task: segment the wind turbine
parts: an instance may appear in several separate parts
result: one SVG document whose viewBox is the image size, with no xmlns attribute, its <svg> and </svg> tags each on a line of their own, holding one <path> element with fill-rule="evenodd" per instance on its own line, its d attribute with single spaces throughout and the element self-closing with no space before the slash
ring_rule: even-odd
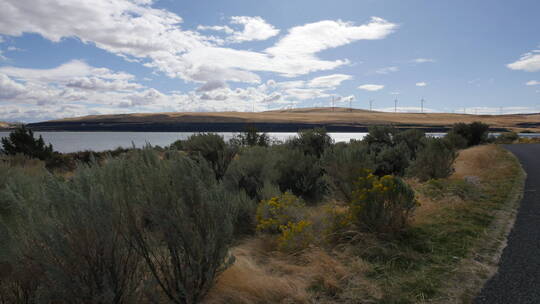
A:
<svg viewBox="0 0 540 304">
<path fill-rule="evenodd" d="M 424 103 L 426 102 L 423 97 L 421 100 L 421 113 L 423 113 Z"/>
<path fill-rule="evenodd" d="M 397 97 L 394 101 L 395 105 L 395 113 L 397 113 L 397 104 L 398 102 Z"/>
<path fill-rule="evenodd" d="M 370 101 L 370 111 L 372 111 L 372 106 L 374 101 L 372 100 L 374 99 L 370 99 L 369 103 Z"/>
</svg>

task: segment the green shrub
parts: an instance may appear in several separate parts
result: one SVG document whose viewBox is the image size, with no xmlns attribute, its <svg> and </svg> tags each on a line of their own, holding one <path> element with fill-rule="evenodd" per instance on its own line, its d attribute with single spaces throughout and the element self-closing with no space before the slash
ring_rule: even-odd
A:
<svg viewBox="0 0 540 304">
<path fill-rule="evenodd" d="M 419 150 L 423 148 L 424 145 L 425 133 L 424 131 L 416 129 L 409 129 L 407 130 L 398 132 L 394 135 L 394 139 L 393 139 L 396 144 L 404 143 L 407 147 L 411 159 L 416 159 L 416 155 Z"/>
<path fill-rule="evenodd" d="M 505 132 L 496 137 L 495 142 L 501 144 L 510 144 L 518 140 L 519 140 L 519 134 L 515 132 Z"/>
<path fill-rule="evenodd" d="M 448 144 L 451 148 L 452 147 L 456 150 L 467 148 L 468 144 L 468 142 L 466 138 L 459 134 L 455 132 L 451 131 L 449 131 L 443 138 Z"/>
<path fill-rule="evenodd" d="M 358 178 L 353 195 L 353 199 L 350 204 L 350 210 L 352 213 L 354 221 L 359 228 L 366 231 L 388 234 L 394 234 L 403 231 L 407 226 L 410 217 L 418 204 L 415 198 L 414 191 L 400 178 L 389 175 L 378 177 L 367 170 Z"/>
<path fill-rule="evenodd" d="M 432 179 L 446 178 L 453 173 L 453 164 L 457 156 L 455 151 L 445 140 L 436 138 L 424 138 L 425 146 L 418 153 L 416 158 L 408 169 L 408 174 L 417 178 L 421 181 Z"/>
<path fill-rule="evenodd" d="M 8 206 L 19 213 L 17 226 L 10 222 L 9 236 L 11 247 L 22 254 L 11 254 L 13 265 L 30 265 L 27 270 L 37 273 L 30 282 L 36 284 L 35 293 L 39 303 L 121 303 L 152 302 L 195 303 L 200 301 L 213 283 L 216 276 L 232 262 L 229 252 L 240 197 L 225 190 L 215 179 L 210 168 L 203 162 L 197 162 L 173 152 L 162 161 L 155 151 L 146 149 L 142 151 L 134 151 L 116 159 L 110 159 L 102 166 L 95 165 L 79 169 L 70 181 L 65 182 L 52 177 L 41 183 L 31 183 L 38 189 L 28 189 L 29 185 L 14 178 L 0 194 L 0 206 Z M 6 287 L 2 280 L 0 288 Z"/>
<path fill-rule="evenodd" d="M 467 147 L 469 147 L 481 144 L 487 142 L 489 133 L 489 125 L 485 124 L 481 122 L 474 122 L 469 124 L 461 123 L 456 123 L 448 133 L 449 134 L 454 133 L 461 136 L 467 140 Z"/>
<path fill-rule="evenodd" d="M 409 150 L 405 143 L 403 142 L 393 146 L 386 146 L 379 149 L 378 152 L 372 152 L 372 161 L 376 165 L 374 173 L 381 176 L 391 174 L 402 176 L 404 175 L 406 170 L 410 163 L 411 155 Z"/>
<path fill-rule="evenodd" d="M 421 148 L 423 143 L 422 138 L 425 137 L 424 133 L 418 130 L 412 130 L 400 131 L 390 126 L 372 126 L 363 141 L 369 148 L 369 153 L 375 166 L 375 174 L 382 176 L 388 174 L 403 175 L 410 163 L 416 156 L 416 152 Z"/>
<path fill-rule="evenodd" d="M 22 125 L 10 133 L 8 137 L 1 138 L 2 148 L 0 151 L 8 155 L 24 154 L 25 155 L 32 158 L 37 158 L 41 160 L 47 160 L 53 156 L 53 149 L 52 145 L 46 145 L 42 137 L 40 136 L 36 139 L 32 130 L 28 129 L 23 125 Z"/>
<path fill-rule="evenodd" d="M 301 150 L 282 147 L 277 147 L 271 150 L 277 154 L 278 159 L 276 162 L 275 167 L 278 173 L 276 182 L 282 192 L 290 191 L 294 194 L 301 197 L 311 203 L 321 200 L 327 192 L 328 186 L 324 177 L 324 171 L 321 162 L 317 156 L 309 154 L 304 154 Z"/>
<path fill-rule="evenodd" d="M 253 126 L 247 126 L 244 132 L 234 136 L 230 141 L 231 144 L 241 146 L 261 146 L 266 147 L 270 145 L 271 141 L 270 137 L 265 133 L 258 133 L 257 128 Z"/>
<path fill-rule="evenodd" d="M 320 158 L 327 149 L 331 147 L 333 143 L 333 139 L 327 133 L 326 129 L 322 128 L 314 128 L 316 129 L 301 130 L 298 132 L 298 136 L 288 141 L 288 145 L 295 149 L 300 149 L 304 154 L 309 155 L 315 156 Z"/>
<path fill-rule="evenodd" d="M 332 149 L 327 151 L 323 158 L 323 164 L 329 187 L 334 197 L 340 200 L 347 202 L 352 199 L 353 188 L 359 173 L 365 169 L 375 170 L 375 165 L 369 154 L 369 146 L 360 142 L 352 142 L 349 144 L 343 144 L 337 145 Z"/>
<path fill-rule="evenodd" d="M 243 149 L 231 163 L 227 171 L 223 180 L 229 189 L 241 189 L 245 191 L 249 197 L 258 202 L 263 199 L 268 199 L 263 196 L 262 190 L 266 184 L 275 184 L 277 179 L 278 173 L 275 167 L 277 158 L 273 150 L 263 147 L 254 146 L 249 148 Z"/>
<path fill-rule="evenodd" d="M 201 157 L 208 161 L 212 168 L 217 179 L 221 179 L 224 175 L 229 165 L 236 153 L 236 148 L 227 144 L 224 140 L 222 136 L 212 133 L 207 133 L 205 134 L 193 134 L 187 139 L 179 142 L 173 143 L 173 146 L 178 147 L 187 152 L 192 158 L 197 159 Z"/>
</svg>

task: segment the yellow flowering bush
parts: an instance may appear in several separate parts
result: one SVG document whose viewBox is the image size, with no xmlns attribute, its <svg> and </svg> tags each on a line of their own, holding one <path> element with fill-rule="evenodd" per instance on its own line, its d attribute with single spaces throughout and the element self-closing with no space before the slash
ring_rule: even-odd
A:
<svg viewBox="0 0 540 304">
<path fill-rule="evenodd" d="M 274 197 L 268 200 L 261 201 L 257 209 L 256 217 L 257 223 L 257 231 L 262 232 L 280 233 L 281 231 L 280 227 L 284 225 L 288 225 L 289 222 L 298 222 L 301 218 L 305 204 L 301 199 L 290 193 L 287 192 L 277 197 Z"/>
<path fill-rule="evenodd" d="M 361 229 L 374 232 L 383 233 L 393 233 L 401 231 L 407 226 L 409 218 L 414 210 L 418 205 L 414 192 L 401 178 L 390 175 L 386 175 L 381 177 L 374 175 L 370 170 L 364 170 L 361 175 L 356 181 L 350 205 L 350 210 L 354 221 Z"/>
<path fill-rule="evenodd" d="M 278 249 L 282 251 L 296 251 L 304 249 L 308 247 L 314 240 L 314 236 L 311 229 L 312 225 L 311 221 L 301 220 L 298 222 L 290 222 L 285 225 L 280 225 L 281 234 L 278 239 Z"/>
<path fill-rule="evenodd" d="M 353 223 L 353 217 L 348 206 L 341 206 L 334 204 L 329 204 L 324 207 L 324 216 L 323 223 L 324 227 L 323 232 L 326 238 L 332 240 L 340 239 L 343 235 L 345 233 L 351 230 L 351 227 Z"/>
</svg>

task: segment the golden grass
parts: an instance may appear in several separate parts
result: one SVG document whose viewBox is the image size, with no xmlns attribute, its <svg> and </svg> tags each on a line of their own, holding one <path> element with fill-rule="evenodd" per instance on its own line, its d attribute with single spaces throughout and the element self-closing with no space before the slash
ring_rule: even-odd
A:
<svg viewBox="0 0 540 304">
<path fill-rule="evenodd" d="M 289 255 L 276 251 L 275 239 L 265 236 L 260 236 L 246 240 L 232 250 L 236 258 L 236 262 L 219 276 L 215 285 L 210 291 L 204 302 L 210 304 L 227 303 L 311 303 L 316 298 L 318 303 L 332 303 L 332 297 L 347 290 L 355 290 L 355 298 L 359 294 L 368 298 L 380 297 L 381 293 L 377 286 L 367 280 L 364 274 L 370 270 L 370 265 L 357 257 L 351 257 L 345 254 L 331 254 L 322 248 L 312 247 L 293 255 Z M 347 260 L 347 265 L 342 261 Z"/>
<path fill-rule="evenodd" d="M 467 176 L 478 176 L 483 175 L 492 167 L 499 164 L 497 160 L 500 153 L 493 145 L 483 145 L 460 151 L 454 165 L 455 173 L 449 178 L 456 179 L 461 179 Z"/>
</svg>

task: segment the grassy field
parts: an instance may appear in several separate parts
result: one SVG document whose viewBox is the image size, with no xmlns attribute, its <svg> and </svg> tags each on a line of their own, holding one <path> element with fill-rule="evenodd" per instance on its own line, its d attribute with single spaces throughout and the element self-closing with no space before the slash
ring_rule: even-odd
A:
<svg viewBox="0 0 540 304">
<path fill-rule="evenodd" d="M 335 247 L 313 246 L 297 254 L 289 255 L 277 251 L 275 239 L 264 236 L 256 236 L 244 240 L 233 249 L 236 260 L 235 264 L 221 275 L 207 298 L 206 303 L 420 303 L 424 302 L 443 303 L 468 303 L 483 283 L 493 272 L 496 261 L 513 218 L 513 213 L 523 186 L 524 174 L 518 162 L 510 153 L 495 145 L 484 145 L 462 151 L 455 163 L 455 173 L 449 178 L 421 183 L 410 180 L 419 198 L 421 206 L 416 210 L 412 227 L 406 235 L 397 240 L 385 240 L 366 234 L 356 234 L 350 240 Z M 313 207 L 312 214 L 320 213 L 323 207 Z"/>
<path fill-rule="evenodd" d="M 480 121 L 488 124 L 493 128 L 504 128 L 519 131 L 527 130 L 536 132 L 540 132 L 540 114 L 490 115 L 475 115 L 440 113 L 396 113 L 380 112 L 343 108 L 301 108 L 303 109 L 283 110 L 251 113 L 247 112 L 195 112 L 133 114 L 105 115 L 99 115 L 71 118 L 55 121 L 70 122 L 82 122 L 149 123 L 174 123 L 178 122 L 193 123 L 309 123 L 338 125 L 342 126 L 353 125 L 369 126 L 374 125 L 392 124 L 397 126 L 420 127 L 449 127 L 453 124 L 459 122 L 470 123 L 474 121 Z"/>
</svg>

